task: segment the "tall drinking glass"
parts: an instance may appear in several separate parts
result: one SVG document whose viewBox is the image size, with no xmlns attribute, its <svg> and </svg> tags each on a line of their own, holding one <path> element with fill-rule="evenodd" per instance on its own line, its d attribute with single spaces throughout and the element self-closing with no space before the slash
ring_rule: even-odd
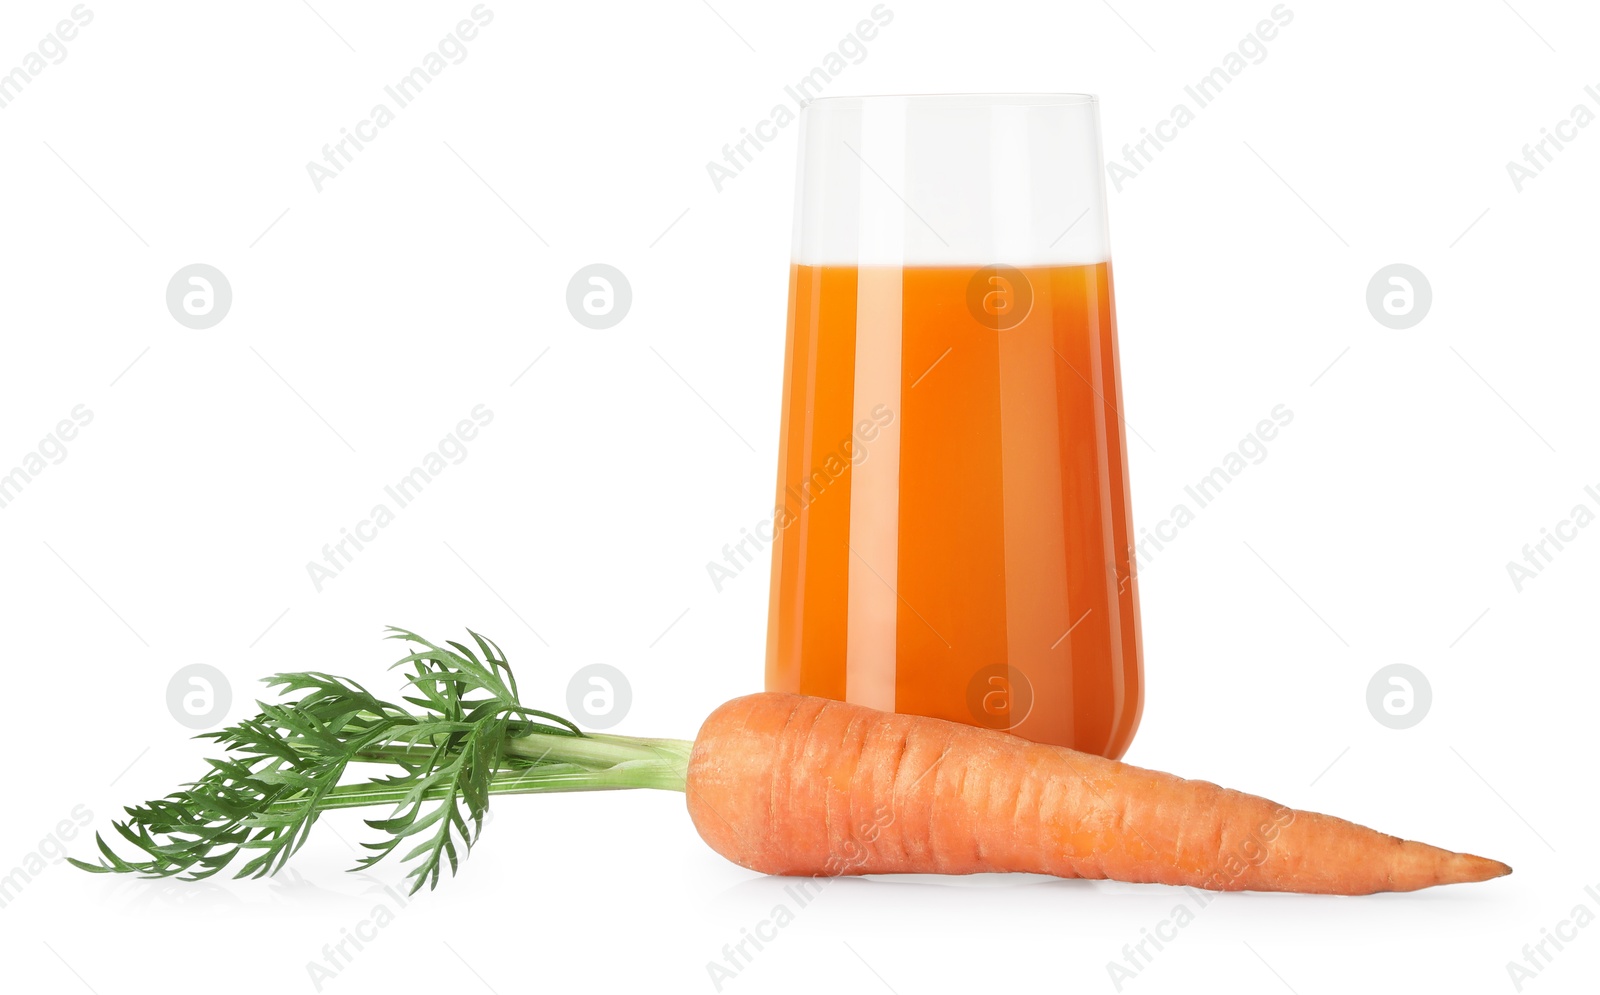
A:
<svg viewBox="0 0 1600 995">
<path fill-rule="evenodd" d="M 1131 740 L 1142 711 L 1141 655 L 1097 99 L 1084 95 L 941 95 L 825 98 L 807 105 L 802 117 L 768 641 L 767 687 L 1003 729 L 1030 739 L 1119 758 Z"/>
</svg>

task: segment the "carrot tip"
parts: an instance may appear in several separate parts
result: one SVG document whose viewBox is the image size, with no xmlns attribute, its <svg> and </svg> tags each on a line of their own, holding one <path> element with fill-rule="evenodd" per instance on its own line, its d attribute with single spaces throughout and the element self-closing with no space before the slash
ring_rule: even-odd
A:
<svg viewBox="0 0 1600 995">
<path fill-rule="evenodd" d="M 1453 882 L 1467 883 L 1483 881 L 1511 874 L 1513 869 L 1503 862 L 1468 854 L 1457 854 L 1450 869 L 1449 880 Z"/>
</svg>

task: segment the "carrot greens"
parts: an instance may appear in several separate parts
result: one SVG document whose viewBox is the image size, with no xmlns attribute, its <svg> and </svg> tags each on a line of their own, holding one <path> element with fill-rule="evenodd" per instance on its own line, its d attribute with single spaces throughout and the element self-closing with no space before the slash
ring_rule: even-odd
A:
<svg viewBox="0 0 1600 995">
<path fill-rule="evenodd" d="M 683 790 L 690 742 L 587 734 L 566 718 L 522 705 L 506 656 L 493 641 L 468 630 L 476 649 L 455 641 L 438 646 L 407 630 L 390 627 L 389 637 L 407 643 L 411 650 L 393 666 L 407 670 L 402 705 L 379 699 L 353 680 L 318 672 L 279 673 L 263 681 L 293 699 L 259 703 L 258 715 L 199 737 L 223 744 L 228 756 L 209 760 L 209 771 L 168 796 L 125 809 L 128 817 L 113 828 L 143 856 L 125 860 L 97 833 L 102 862 L 71 861 L 84 870 L 197 880 L 217 874 L 243 855 L 236 877 L 275 874 L 303 844 L 323 811 L 363 806 L 390 805 L 390 815 L 365 821 L 386 838 L 361 844 L 370 851 L 353 870 L 368 868 L 408 844 L 399 859 L 410 864 L 411 891 L 436 884 L 445 861 L 455 873 L 459 855 L 477 842 L 492 795 L 645 787 Z M 364 780 L 350 778 L 373 764 L 387 771 Z"/>
</svg>

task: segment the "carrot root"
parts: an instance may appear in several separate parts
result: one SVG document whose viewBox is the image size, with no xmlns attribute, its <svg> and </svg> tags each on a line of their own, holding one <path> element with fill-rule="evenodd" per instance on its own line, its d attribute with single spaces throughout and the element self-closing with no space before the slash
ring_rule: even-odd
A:
<svg viewBox="0 0 1600 995">
<path fill-rule="evenodd" d="M 1511 873 L 1504 863 L 1396 838 L 1332 816 L 1292 809 L 1259 797 L 993 731 L 930 718 L 890 714 L 836 701 L 769 692 L 736 699 L 717 709 L 705 722 L 690 758 L 686 790 L 691 818 L 706 842 L 733 862 L 759 872 L 784 875 L 1017 872 L 1190 886 L 1219 891 L 1257 890 L 1356 895 L 1486 880 Z"/>
</svg>

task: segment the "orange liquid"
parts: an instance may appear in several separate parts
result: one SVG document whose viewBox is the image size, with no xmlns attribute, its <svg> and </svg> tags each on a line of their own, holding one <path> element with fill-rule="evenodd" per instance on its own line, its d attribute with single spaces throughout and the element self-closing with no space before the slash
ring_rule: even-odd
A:
<svg viewBox="0 0 1600 995">
<path fill-rule="evenodd" d="M 1033 740 L 1120 758 L 1134 734 L 1142 709 L 1141 656 L 1110 267 L 1104 264 L 1024 268 L 1006 281 L 1031 287 L 1031 307 L 1018 304 L 1021 295 L 974 296 L 975 267 L 792 266 L 766 687 L 1009 730 Z"/>
</svg>

